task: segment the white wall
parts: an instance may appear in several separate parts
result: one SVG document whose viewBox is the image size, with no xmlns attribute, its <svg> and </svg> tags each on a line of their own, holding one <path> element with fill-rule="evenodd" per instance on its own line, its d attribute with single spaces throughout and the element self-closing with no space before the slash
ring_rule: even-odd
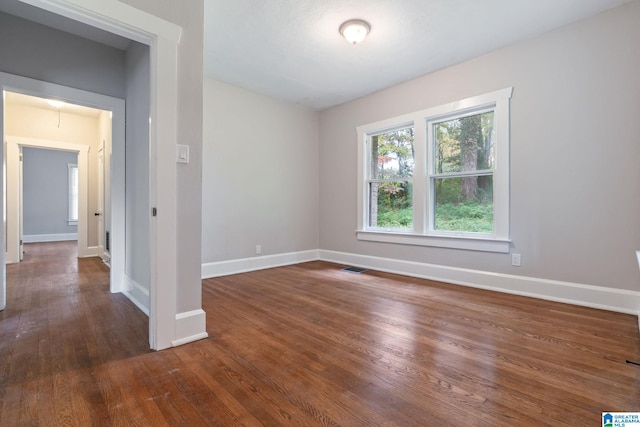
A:
<svg viewBox="0 0 640 427">
<path fill-rule="evenodd" d="M 593 18 L 351 102 L 321 112 L 320 128 L 320 248 L 327 250 L 586 284 L 628 290 L 640 290 L 640 276 L 634 253 L 640 246 L 640 167 L 640 147 L 638 122 L 640 115 L 640 54 L 640 2 L 633 2 Z M 522 253 L 522 267 L 511 267 L 510 255 L 356 241 L 356 126 L 480 94 L 509 86 L 514 87 L 511 109 L 511 235 L 514 252 Z"/>
<path fill-rule="evenodd" d="M 203 201 L 203 228 L 202 261 L 208 263 L 256 256 L 256 245 L 262 245 L 262 255 L 268 255 L 318 249 L 318 139 L 319 133 L 317 112 L 271 99 L 213 79 L 205 79 L 204 90 Z"/>
</svg>

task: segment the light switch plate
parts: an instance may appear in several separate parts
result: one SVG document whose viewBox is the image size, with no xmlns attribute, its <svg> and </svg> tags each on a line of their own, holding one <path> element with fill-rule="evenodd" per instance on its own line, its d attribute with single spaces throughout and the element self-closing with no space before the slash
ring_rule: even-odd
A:
<svg viewBox="0 0 640 427">
<path fill-rule="evenodd" d="M 187 145 L 178 144 L 177 147 L 176 162 L 179 163 L 183 163 L 188 164 L 189 162 L 189 146 Z"/>
</svg>

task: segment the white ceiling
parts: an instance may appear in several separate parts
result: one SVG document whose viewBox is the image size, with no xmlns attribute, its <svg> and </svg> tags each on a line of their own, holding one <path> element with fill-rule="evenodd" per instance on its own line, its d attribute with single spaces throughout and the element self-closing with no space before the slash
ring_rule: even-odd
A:
<svg viewBox="0 0 640 427">
<path fill-rule="evenodd" d="M 207 76 L 282 100 L 321 110 L 418 77 L 597 14 L 603 11 L 635 0 L 204 0 L 205 47 L 204 52 L 204 72 Z M 0 0 L 0 10 L 38 23 L 69 32 L 123 50 L 127 49 L 129 40 L 52 14 L 16 0 Z M 373 28 L 365 41 L 355 47 L 346 42 L 337 31 L 341 23 L 352 18 L 365 19 Z"/>
<path fill-rule="evenodd" d="M 99 117 L 102 110 L 92 108 L 74 104 L 65 103 L 59 108 L 53 106 L 48 103 L 47 99 L 31 96 L 13 92 L 5 92 L 4 97 L 7 106 L 18 105 L 47 110 L 58 111 L 65 113 L 95 118 Z"/>
<path fill-rule="evenodd" d="M 276 98 L 321 110 L 438 70 L 594 15 L 633 0 L 269 0 L 205 0 L 205 37 L 204 70 L 207 76 Z M 372 30 L 365 41 L 355 46 L 348 44 L 337 31 L 341 23 L 352 18 L 364 19 L 371 24 Z"/>
</svg>

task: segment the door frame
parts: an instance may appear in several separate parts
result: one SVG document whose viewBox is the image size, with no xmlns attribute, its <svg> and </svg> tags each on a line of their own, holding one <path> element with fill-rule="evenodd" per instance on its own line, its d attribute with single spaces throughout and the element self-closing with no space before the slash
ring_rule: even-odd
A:
<svg viewBox="0 0 640 427">
<path fill-rule="evenodd" d="M 98 148 L 97 159 L 97 167 L 98 171 L 97 180 L 97 200 L 98 204 L 96 213 L 98 217 L 97 232 L 97 240 L 98 256 L 109 266 L 109 260 L 105 249 L 106 243 L 106 232 L 108 225 L 105 220 L 110 217 L 110 211 L 108 216 L 106 212 L 110 205 L 106 199 L 108 194 L 105 190 L 106 186 L 105 180 L 105 176 L 110 176 L 110 174 L 105 174 L 106 156 L 107 143 L 105 139 L 101 138 Z M 108 147 L 112 146 L 109 142 Z"/>
<path fill-rule="evenodd" d="M 42 98 L 55 98 L 66 102 L 109 111 L 112 113 L 112 142 L 111 205 L 111 223 L 113 239 L 113 252 L 110 273 L 110 292 L 121 292 L 126 289 L 125 272 L 125 115 L 125 101 L 117 98 L 5 73 L 0 72 L 0 90 L 9 91 Z M 7 172 L 7 181 L 2 183 L 6 192 L 2 200 L 4 208 L 8 207 L 6 202 L 9 195 L 7 191 L 9 185 L 15 185 L 9 178 L 9 174 L 12 169 L 10 155 L 17 150 L 17 145 L 40 145 L 44 141 L 4 135 L 4 122 L 0 119 L 0 130 L 5 142 L 5 148 L 2 153 L 2 160 Z M 86 151 L 86 156 L 79 155 L 79 174 L 82 161 L 86 165 L 85 174 L 88 169 L 88 146 L 59 142 L 54 142 L 59 147 L 65 146 L 69 151 Z M 6 266 L 5 251 L 0 251 L 2 271 L 2 293 L 1 308 L 6 307 Z M 6 239 L 7 219 L 6 217 L 4 227 L 0 227 L 0 240 Z M 80 179 L 80 192 L 89 193 L 84 179 L 84 190 Z M 83 233 L 86 247 L 87 229 L 87 221 L 85 220 Z M 4 117 L 4 101 L 0 105 L 0 118 Z M 84 197 L 85 212 L 88 198 Z M 7 217 L 16 213 L 7 212 Z M 79 236 L 80 240 L 80 220 L 79 222 Z M 15 143 L 16 150 L 12 149 Z"/>
<path fill-rule="evenodd" d="M 19 1 L 150 46 L 150 85 L 149 156 L 150 160 L 149 181 L 149 203 L 158 213 L 150 220 L 150 254 L 149 343 L 151 348 L 159 350 L 207 337 L 204 321 L 204 312 L 197 309 L 192 322 L 185 322 L 183 313 L 177 313 L 178 287 L 177 252 L 177 174 L 175 161 L 177 140 L 178 72 L 178 45 L 182 30 L 179 26 L 119 1 L 95 0 L 21 0 Z M 112 185 L 112 209 L 114 213 L 124 212 L 124 199 L 119 201 L 114 197 Z M 120 179 L 124 180 L 124 174 L 118 176 L 112 164 L 113 175 L 111 184 Z M 114 234 L 113 255 L 124 256 L 117 247 Z M 6 265 L 2 258 L 2 276 L 5 283 Z M 114 144 L 113 163 L 118 163 L 115 157 L 115 135 L 113 135 Z M 4 251 L 0 251 L 0 258 L 4 257 Z M 120 207 L 115 203 L 123 203 Z"/>
<path fill-rule="evenodd" d="M 95 250 L 88 247 L 88 160 L 89 146 L 64 142 L 5 135 L 6 151 L 6 219 L 7 263 L 19 262 L 21 258 L 21 247 L 20 242 L 23 238 L 21 228 L 24 213 L 21 201 L 23 192 L 22 187 L 22 172 L 20 168 L 20 156 L 22 152 L 22 147 L 28 147 L 71 152 L 77 153 L 78 175 L 78 209 L 79 213 L 77 230 L 78 238 L 78 258 L 95 256 Z"/>
</svg>

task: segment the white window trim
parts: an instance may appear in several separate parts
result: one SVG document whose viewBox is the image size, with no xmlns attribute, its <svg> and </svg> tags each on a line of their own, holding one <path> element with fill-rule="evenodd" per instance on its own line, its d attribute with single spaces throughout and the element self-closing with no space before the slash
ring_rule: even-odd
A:
<svg viewBox="0 0 640 427">
<path fill-rule="evenodd" d="M 68 219 L 67 221 L 68 225 L 78 225 L 79 205 L 79 174 L 78 165 L 69 163 L 68 164 Z M 76 172 L 76 177 L 78 189 L 76 192 L 76 203 L 78 206 L 78 211 L 75 219 L 72 214 L 73 208 L 73 201 L 72 196 L 73 192 L 72 183 L 72 172 L 75 168 Z"/>
<path fill-rule="evenodd" d="M 390 243 L 506 253 L 510 250 L 509 222 L 510 214 L 509 154 L 510 136 L 510 100 L 513 90 L 513 86 L 504 89 L 381 121 L 357 127 L 358 143 L 358 217 L 356 235 L 358 240 Z M 428 135 L 431 123 L 439 119 L 450 117 L 481 109 L 492 106 L 495 116 L 496 159 L 493 172 L 494 190 L 494 233 L 469 233 L 447 232 L 430 230 L 429 204 L 432 199 L 428 175 L 432 162 L 427 157 L 427 152 L 433 153 L 433 142 Z M 402 126 L 410 126 L 414 125 L 414 193 L 414 231 L 399 231 L 367 228 L 368 203 L 367 182 L 368 153 L 367 149 L 369 136 Z"/>
</svg>

